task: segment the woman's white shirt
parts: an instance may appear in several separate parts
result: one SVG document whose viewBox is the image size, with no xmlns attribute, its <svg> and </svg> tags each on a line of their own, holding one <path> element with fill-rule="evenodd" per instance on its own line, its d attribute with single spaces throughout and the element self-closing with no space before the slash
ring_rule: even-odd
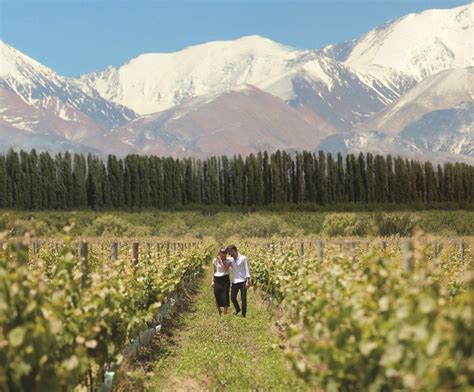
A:
<svg viewBox="0 0 474 392">
<path fill-rule="evenodd" d="M 215 273 L 214 271 L 214 276 L 219 277 L 227 275 L 229 275 L 229 270 L 225 270 L 223 266 L 218 262 L 217 258 L 215 258 L 213 262 L 214 263 Z M 224 260 L 225 265 L 228 266 L 232 264 L 232 261 L 229 259 L 225 259 L 227 260 Z"/>
</svg>

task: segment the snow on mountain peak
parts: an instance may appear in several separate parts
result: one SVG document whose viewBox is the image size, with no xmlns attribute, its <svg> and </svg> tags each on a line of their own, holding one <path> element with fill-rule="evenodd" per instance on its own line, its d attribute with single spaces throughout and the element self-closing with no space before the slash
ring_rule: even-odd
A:
<svg viewBox="0 0 474 392">
<path fill-rule="evenodd" d="M 0 78 L 14 80 L 18 82 L 31 83 L 31 79 L 36 79 L 41 75 L 51 78 L 55 78 L 57 76 L 55 72 L 49 68 L 41 64 L 8 44 L 2 40 L 0 40 Z"/>
<path fill-rule="evenodd" d="M 42 115 L 61 119 L 75 124 L 70 126 L 76 127 L 79 122 L 88 128 L 100 128 L 107 129 L 112 126 L 119 125 L 135 117 L 135 113 L 128 109 L 107 101 L 91 88 L 83 85 L 76 80 L 63 77 L 52 70 L 24 54 L 3 41 L 0 41 L 0 90 L 4 96 L 4 101 L 12 101 L 13 97 L 6 100 L 5 96 L 12 97 L 11 92 L 26 104 L 31 106 L 30 110 L 37 111 Z"/>
<path fill-rule="evenodd" d="M 396 72 L 412 76 L 418 81 L 430 75 L 449 68 L 459 68 L 474 65 L 474 25 L 473 4 L 450 9 L 434 9 L 415 14 L 410 14 L 390 22 L 379 28 L 372 30 L 360 38 L 353 47 L 351 52 L 346 61 L 348 65 L 360 71 L 380 76 L 389 72 Z"/>
<path fill-rule="evenodd" d="M 111 68 L 102 72 L 83 75 L 80 79 L 85 83 L 91 85 L 105 98 L 129 107 L 141 114 L 147 114 L 164 110 L 195 97 L 222 92 L 245 83 L 258 85 L 279 76 L 284 73 L 288 63 L 299 55 L 299 51 L 259 36 L 248 36 L 232 41 L 216 41 L 188 47 L 177 52 L 167 53 L 152 53 L 140 55 L 118 68 Z"/>
</svg>

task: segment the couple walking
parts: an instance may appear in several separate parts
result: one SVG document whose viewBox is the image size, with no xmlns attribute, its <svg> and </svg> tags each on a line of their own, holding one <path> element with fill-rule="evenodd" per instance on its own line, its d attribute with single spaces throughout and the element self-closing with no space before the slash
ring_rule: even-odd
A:
<svg viewBox="0 0 474 392">
<path fill-rule="evenodd" d="M 234 315 L 238 315 L 241 311 L 243 317 L 246 317 L 247 305 L 247 290 L 250 284 L 250 276 L 247 257 L 238 253 L 236 245 L 232 245 L 227 248 L 221 248 L 213 263 L 213 274 L 211 286 L 214 288 L 214 293 L 219 314 L 221 314 L 221 308 L 223 308 L 224 314 L 227 314 L 229 305 L 229 293 L 230 285 L 229 272 L 232 268 L 232 278 L 231 299 L 235 309 Z M 242 306 L 241 308 L 238 302 L 237 297 L 239 290 L 241 298 Z"/>
</svg>

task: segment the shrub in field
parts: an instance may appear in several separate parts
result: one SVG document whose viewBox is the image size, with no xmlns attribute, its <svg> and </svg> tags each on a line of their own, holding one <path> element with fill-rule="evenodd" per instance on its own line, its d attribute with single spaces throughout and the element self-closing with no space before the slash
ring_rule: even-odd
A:
<svg viewBox="0 0 474 392">
<path fill-rule="evenodd" d="M 420 220 L 419 216 L 413 213 L 376 213 L 373 218 L 376 228 L 377 234 L 383 236 L 397 235 L 404 236 L 410 236 L 416 226 Z"/>
<path fill-rule="evenodd" d="M 322 233 L 330 237 L 337 236 L 364 236 L 373 233 L 375 228 L 373 222 L 367 214 L 345 213 L 334 213 L 326 215 L 322 227 Z"/>
<path fill-rule="evenodd" d="M 460 235 L 472 235 L 474 232 L 474 214 L 470 211 L 424 211 L 419 214 L 421 218 L 419 224 L 420 228 L 426 232 L 437 233 L 447 235 L 451 235 L 455 234 Z"/>
<path fill-rule="evenodd" d="M 49 225 L 42 220 L 34 217 L 21 217 L 21 218 L 14 214 L 9 214 L 7 213 L 0 216 L 0 230 L 7 230 L 13 235 L 17 236 L 21 236 L 27 232 L 32 232 L 39 236 L 47 235 L 51 231 Z"/>
<path fill-rule="evenodd" d="M 108 214 L 98 217 L 85 231 L 86 235 L 91 236 L 133 236 L 137 237 L 142 236 L 147 236 L 151 235 L 151 231 L 150 227 L 133 225 L 121 217 Z"/>
<path fill-rule="evenodd" d="M 258 237 L 270 237 L 275 235 L 286 236 L 294 235 L 298 234 L 298 230 L 288 224 L 278 216 L 271 215 L 270 216 L 254 214 L 254 215 L 239 216 L 236 219 L 227 221 L 219 227 L 215 234 L 218 240 L 223 240 L 231 236 Z"/>
<path fill-rule="evenodd" d="M 179 218 L 175 218 L 174 220 L 170 221 L 164 226 L 160 227 L 158 233 L 162 236 L 177 237 L 181 237 L 187 235 L 189 232 L 189 228 L 185 221 L 184 220 Z"/>
</svg>

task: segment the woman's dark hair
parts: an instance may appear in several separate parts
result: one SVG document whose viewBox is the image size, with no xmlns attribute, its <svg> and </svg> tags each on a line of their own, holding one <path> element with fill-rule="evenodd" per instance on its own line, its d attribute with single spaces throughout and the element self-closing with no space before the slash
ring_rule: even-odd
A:
<svg viewBox="0 0 474 392">
<path fill-rule="evenodd" d="M 228 253 L 230 250 L 236 251 L 234 252 L 237 252 L 237 247 L 235 245 L 232 245 L 228 246 L 226 250 L 227 250 Z"/>
</svg>

